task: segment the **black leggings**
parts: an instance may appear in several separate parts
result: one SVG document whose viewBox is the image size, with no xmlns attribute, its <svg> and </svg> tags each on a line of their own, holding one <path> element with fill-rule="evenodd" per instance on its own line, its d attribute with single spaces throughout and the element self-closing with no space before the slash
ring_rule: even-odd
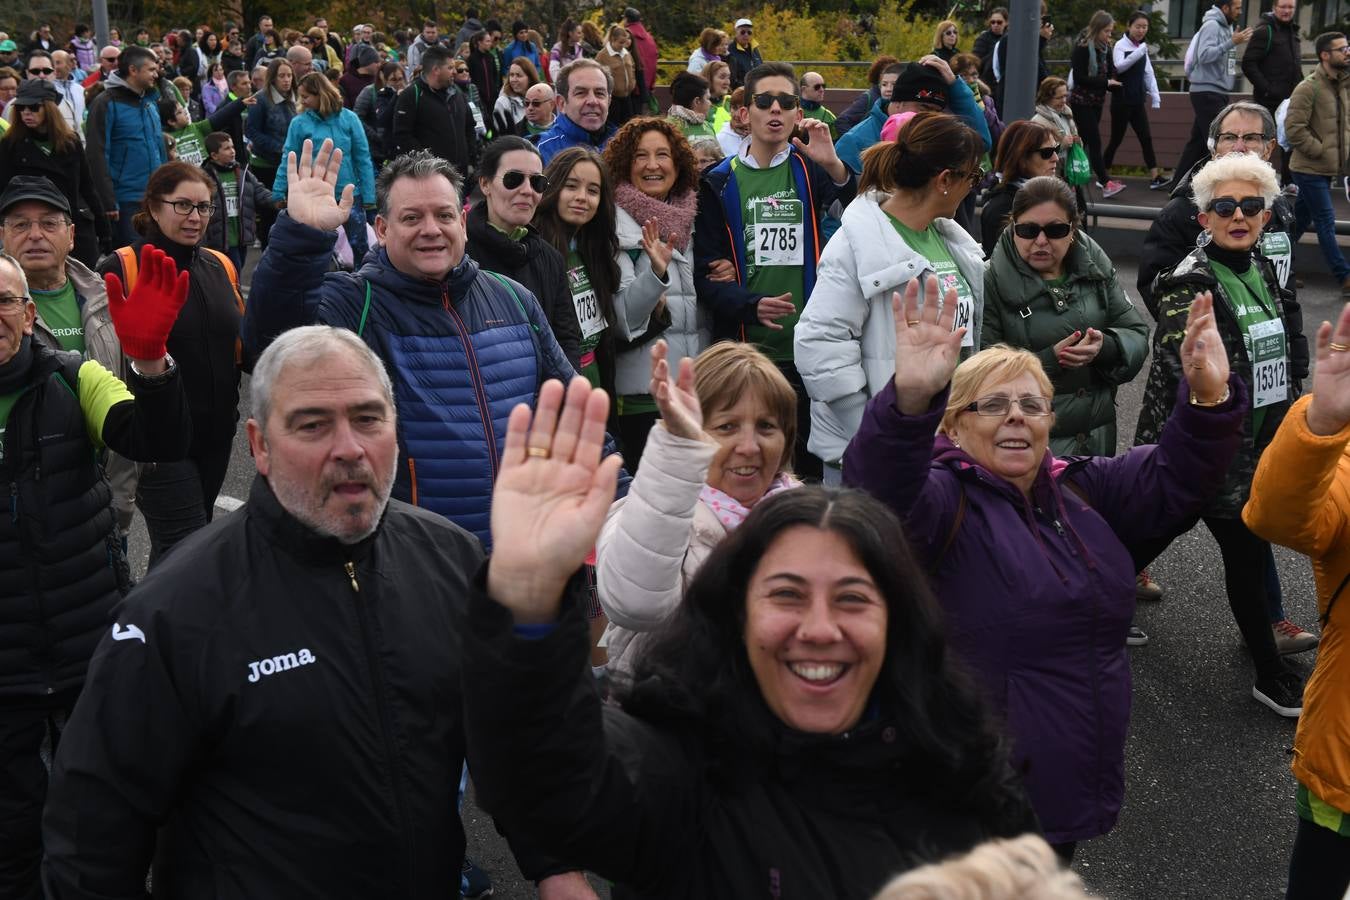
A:
<svg viewBox="0 0 1350 900">
<path fill-rule="evenodd" d="M 1072 104 L 1071 109 L 1092 169 L 1096 174 L 1098 181 L 1104 186 L 1110 179 L 1103 162 L 1100 125 L 1103 107 L 1083 104 Z"/>
<path fill-rule="evenodd" d="M 1111 109 L 1111 136 L 1104 154 L 1104 164 L 1108 171 L 1112 164 L 1116 152 L 1124 139 L 1127 127 L 1132 127 L 1140 144 L 1146 166 L 1150 169 L 1156 168 L 1157 164 L 1152 141 L 1147 109 L 1144 104 L 1126 104 L 1122 102 L 1113 102 Z"/>
<path fill-rule="evenodd" d="M 1289 865 L 1289 878 L 1286 900 L 1341 900 L 1350 884 L 1350 837 L 1342 836 L 1325 827 L 1312 823 L 1300 817 Z"/>
</svg>

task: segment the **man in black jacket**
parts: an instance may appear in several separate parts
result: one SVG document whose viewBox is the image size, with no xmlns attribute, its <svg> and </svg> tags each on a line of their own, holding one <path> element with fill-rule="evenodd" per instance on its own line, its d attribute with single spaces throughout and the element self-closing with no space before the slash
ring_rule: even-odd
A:
<svg viewBox="0 0 1350 900">
<path fill-rule="evenodd" d="M 459 679 L 460 641 L 453 619 L 484 556 L 478 541 L 445 518 L 389 499 L 399 454 L 391 382 L 379 359 L 354 332 L 326 325 L 292 329 L 273 342 L 254 367 L 248 437 L 258 473 L 245 509 L 198 532 L 128 596 L 95 654 L 85 695 L 74 711 L 57 753 L 44 825 L 48 853 L 43 875 L 48 898 L 140 897 L 153 855 L 155 894 L 178 897 L 217 896 L 222 883 L 240 897 L 448 898 L 459 892 L 464 835 L 455 807 L 464 753 Z"/>
<path fill-rule="evenodd" d="M 763 62 L 762 55 L 758 45 L 753 38 L 753 22 L 747 18 L 741 18 L 735 22 L 733 40 L 725 61 L 729 62 L 732 89 L 742 86 L 748 73 Z"/>
<path fill-rule="evenodd" d="M 123 351 L 131 361 L 127 375 L 132 391 L 108 369 L 76 352 L 59 351 L 34 337 L 37 310 L 20 263 L 8 254 L 0 255 L 0 481 L 9 483 L 9 513 L 0 517 L 0 898 L 40 899 L 41 815 L 49 781 L 42 757 L 43 743 L 58 734 L 84 684 L 91 654 L 108 626 L 110 612 L 130 583 L 112 504 L 111 491 L 95 456 L 105 448 L 143 462 L 181 459 L 188 450 L 189 416 L 178 370 L 164 349 L 165 339 L 187 294 L 187 274 L 179 275 L 150 254 L 130 300 L 109 283 L 109 311 Z M 15 179 L 0 200 L 7 236 L 35 230 L 54 234 L 71 225 L 60 194 L 42 179 Z M 48 308 L 48 324 L 59 314 Z"/>
<path fill-rule="evenodd" d="M 396 102 L 393 128 L 396 156 L 424 148 L 454 164 L 463 178 L 467 179 L 477 141 L 474 120 L 469 110 L 467 98 L 455 85 L 451 54 L 443 46 L 431 46 L 422 54 L 422 73 L 412 85 L 401 92 Z"/>
<path fill-rule="evenodd" d="M 1295 17 L 1297 0 L 1277 0 L 1272 10 L 1263 14 L 1242 57 L 1241 67 L 1244 75 L 1252 84 L 1253 99 L 1274 115 L 1281 103 L 1290 97 L 1294 88 L 1303 78 L 1301 63 L 1301 46 Z M 1290 182 L 1288 155 L 1277 148 L 1282 182 Z"/>
</svg>

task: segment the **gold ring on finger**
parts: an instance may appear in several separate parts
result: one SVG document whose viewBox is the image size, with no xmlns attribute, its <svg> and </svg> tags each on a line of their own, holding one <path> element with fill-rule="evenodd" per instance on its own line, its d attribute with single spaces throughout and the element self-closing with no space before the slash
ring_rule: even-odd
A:
<svg viewBox="0 0 1350 900">
<path fill-rule="evenodd" d="M 550 457 L 550 452 L 549 448 L 531 446 L 527 448 L 527 455 L 532 458 L 542 458 L 546 459 Z"/>
<path fill-rule="evenodd" d="M 1336 342 L 1330 342 L 1330 350 L 1333 352 L 1341 352 L 1350 351 L 1350 345 L 1348 345 Z"/>
<path fill-rule="evenodd" d="M 918 324 L 920 324 L 920 320 L 907 320 L 907 325 L 912 327 Z"/>
</svg>

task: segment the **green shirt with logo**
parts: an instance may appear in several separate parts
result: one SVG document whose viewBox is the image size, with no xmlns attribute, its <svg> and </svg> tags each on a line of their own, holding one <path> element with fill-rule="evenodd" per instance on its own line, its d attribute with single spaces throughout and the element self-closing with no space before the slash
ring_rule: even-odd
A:
<svg viewBox="0 0 1350 900">
<path fill-rule="evenodd" d="M 1244 348 L 1253 366 L 1254 380 L 1260 382 L 1270 367 L 1285 360 L 1285 343 L 1282 328 L 1274 328 L 1279 321 L 1278 309 L 1265 284 L 1258 266 L 1253 265 L 1240 275 L 1226 266 L 1211 259 L 1210 264 L 1213 273 L 1229 299 L 1243 336 Z M 1252 434 L 1260 434 L 1269 402 L 1262 402 L 1262 385 L 1254 384 Z M 1273 329 L 1278 330 L 1278 341 L 1266 336 Z M 1278 372 L 1281 376 L 1287 378 L 1287 372 Z"/>
<path fill-rule="evenodd" d="M 947 247 L 945 240 L 933 222 L 923 230 L 918 232 L 886 213 L 894 228 L 909 247 L 924 257 L 939 281 L 939 297 L 945 297 L 948 290 L 956 290 L 958 309 L 953 328 L 963 327 L 967 330 L 962 342 L 962 359 L 974 353 L 974 296 L 970 286 Z"/>
<path fill-rule="evenodd" d="M 216 173 L 224 200 L 225 210 L 226 236 L 226 247 L 237 247 L 240 243 L 240 228 L 239 215 L 240 211 L 239 184 L 234 169 L 222 169 L 216 168 Z"/>
<path fill-rule="evenodd" d="M 607 323 L 599 304 L 584 263 L 578 253 L 572 248 L 567 257 L 567 277 L 570 294 L 573 302 L 581 332 L 580 353 L 580 373 L 590 381 L 593 387 L 600 387 L 600 369 L 595 352 Z"/>
<path fill-rule="evenodd" d="M 56 338 L 62 350 L 85 353 L 86 347 L 82 316 L 73 282 L 68 278 L 62 287 L 54 291 L 31 290 L 32 297 L 42 321 Z"/>
<path fill-rule="evenodd" d="M 178 160 L 194 166 L 201 166 L 208 156 L 205 146 L 205 138 L 212 130 L 209 121 L 203 120 L 191 123 L 184 128 L 170 133 L 175 143 L 175 151 Z"/>
<path fill-rule="evenodd" d="M 793 361 L 793 331 L 805 302 L 805 204 L 798 196 L 789 158 L 781 163 L 765 169 L 755 169 L 734 160 L 732 166 L 738 188 L 744 226 L 745 286 L 749 291 L 766 296 L 790 295 L 795 309 L 793 313 L 775 320 L 782 330 L 771 329 L 758 324 L 746 327 L 746 336 L 776 362 Z"/>
</svg>

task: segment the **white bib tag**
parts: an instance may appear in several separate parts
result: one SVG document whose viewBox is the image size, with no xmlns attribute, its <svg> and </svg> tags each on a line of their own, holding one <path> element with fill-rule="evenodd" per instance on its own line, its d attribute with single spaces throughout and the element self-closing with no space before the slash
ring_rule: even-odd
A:
<svg viewBox="0 0 1350 900">
<path fill-rule="evenodd" d="M 583 340 L 602 332 L 606 326 L 606 321 L 600 310 L 597 298 L 593 290 L 588 289 L 583 292 L 573 296 L 577 316 L 580 326 Z"/>
<path fill-rule="evenodd" d="M 1284 402 L 1288 399 L 1288 367 L 1285 330 L 1280 319 L 1253 324 L 1249 329 L 1254 388 L 1253 409 Z"/>
<path fill-rule="evenodd" d="M 753 226 L 755 266 L 801 266 L 804 262 L 803 206 L 800 200 L 790 199 L 762 200 L 755 205 L 755 218 Z"/>
<path fill-rule="evenodd" d="M 1274 264 L 1277 274 L 1278 282 L 1281 287 L 1286 287 L 1292 268 L 1292 251 L 1291 242 L 1288 234 L 1278 231 L 1264 233 L 1260 247 L 1262 254 Z"/>
</svg>

